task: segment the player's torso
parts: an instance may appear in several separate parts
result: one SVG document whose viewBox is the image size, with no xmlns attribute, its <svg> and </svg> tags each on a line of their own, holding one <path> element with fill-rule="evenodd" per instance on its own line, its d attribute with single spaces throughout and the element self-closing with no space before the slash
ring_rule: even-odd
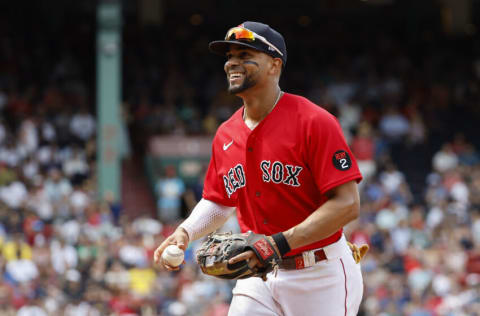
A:
<svg viewBox="0 0 480 316">
<path fill-rule="evenodd" d="M 240 225 L 245 230 L 249 229 L 259 233 L 270 234 L 287 229 L 301 222 L 319 206 L 322 198 L 318 191 L 308 165 L 305 149 L 305 130 L 302 124 L 302 120 L 296 117 L 295 106 L 281 100 L 277 106 L 254 130 L 250 130 L 241 119 L 242 111 L 236 113 L 233 121 L 222 128 L 217 135 L 214 146 L 217 173 L 222 175 L 224 187 L 228 198 L 236 201 Z"/>
</svg>

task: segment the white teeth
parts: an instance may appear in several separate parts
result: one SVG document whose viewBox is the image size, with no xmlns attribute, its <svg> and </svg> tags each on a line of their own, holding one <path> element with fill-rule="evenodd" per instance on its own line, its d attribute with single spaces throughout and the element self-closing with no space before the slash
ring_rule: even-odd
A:
<svg viewBox="0 0 480 316">
<path fill-rule="evenodd" d="M 236 79 L 241 77 L 242 75 L 242 73 L 230 73 L 230 79 Z"/>
</svg>

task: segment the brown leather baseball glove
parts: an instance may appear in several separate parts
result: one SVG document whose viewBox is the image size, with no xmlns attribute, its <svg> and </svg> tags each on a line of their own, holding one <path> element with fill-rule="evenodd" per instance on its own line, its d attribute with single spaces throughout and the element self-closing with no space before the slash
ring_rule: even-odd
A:
<svg viewBox="0 0 480 316">
<path fill-rule="evenodd" d="M 223 279 L 242 279 L 252 277 L 262 277 L 264 280 L 266 274 L 273 270 L 280 260 L 280 257 L 271 241 L 265 235 L 250 232 L 242 234 L 222 233 L 209 235 L 206 240 L 196 252 L 196 259 L 203 273 Z M 254 267 L 250 267 L 246 259 L 233 264 L 228 263 L 229 259 L 248 250 L 252 250 L 256 255 L 263 268 Z"/>
</svg>

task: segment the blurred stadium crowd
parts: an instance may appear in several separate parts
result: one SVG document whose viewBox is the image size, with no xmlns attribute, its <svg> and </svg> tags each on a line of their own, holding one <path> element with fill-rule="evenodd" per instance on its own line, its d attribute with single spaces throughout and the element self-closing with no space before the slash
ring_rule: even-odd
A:
<svg viewBox="0 0 480 316">
<path fill-rule="evenodd" d="M 475 47 L 471 39 L 445 39 L 435 31 L 419 34 L 417 41 L 366 27 L 352 31 L 326 21 L 330 35 L 312 42 L 312 30 L 278 29 L 285 34 L 290 54 L 281 85 L 284 90 L 303 95 L 337 115 L 365 177 L 361 184 L 362 206 L 360 219 L 346 228 L 347 237 L 354 243 L 368 243 L 371 249 L 362 264 L 365 288 L 361 315 L 405 315 L 418 316 L 455 315 L 480 315 L 480 157 L 478 133 L 480 90 L 480 47 Z M 136 210 L 127 210 L 108 195 L 99 199 L 96 193 L 95 136 L 96 131 L 91 76 L 93 72 L 93 30 L 89 20 L 79 18 L 77 24 L 59 32 L 43 24 L 36 33 L 28 23 L 21 27 L 4 17 L 1 27 L 0 64 L 0 315 L 195 315 L 226 316 L 233 283 L 205 277 L 198 270 L 193 255 L 198 242 L 193 243 L 186 253 L 186 263 L 179 273 L 164 272 L 152 264 L 152 252 L 164 237 L 169 235 L 182 217 L 166 222 L 153 216 L 132 217 Z M 206 43 L 221 36 L 228 26 L 222 25 L 205 32 L 167 20 L 164 29 L 125 28 L 124 107 L 134 152 L 143 153 L 148 137 L 159 134 L 174 135 L 212 135 L 219 124 L 239 107 L 239 100 L 225 93 L 221 58 L 209 55 Z M 199 187 L 187 187 L 178 205 L 191 205 L 191 192 L 198 198 Z M 237 229 L 233 219 L 225 230 Z M 175 43 L 166 48 L 161 42 Z"/>
</svg>

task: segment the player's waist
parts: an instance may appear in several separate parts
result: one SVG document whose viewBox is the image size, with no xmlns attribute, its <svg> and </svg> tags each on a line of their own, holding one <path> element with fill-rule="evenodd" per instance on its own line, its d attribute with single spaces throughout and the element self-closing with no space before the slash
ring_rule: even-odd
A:
<svg viewBox="0 0 480 316">
<path fill-rule="evenodd" d="M 311 244 L 302 247 L 296 248 L 285 254 L 285 257 L 289 257 L 308 251 L 319 249 L 325 247 L 338 241 L 339 241 L 342 235 L 343 231 L 343 229 L 341 229 L 337 231 L 337 232 L 326 238 Z"/>
<path fill-rule="evenodd" d="M 336 241 L 328 245 L 321 248 L 309 250 L 304 251 L 298 254 L 290 256 L 285 256 L 279 264 L 279 268 L 289 270 L 301 269 L 306 268 L 312 266 L 316 263 L 326 260 L 330 260 L 341 257 L 348 249 L 345 236 L 340 232 L 340 238 Z"/>
</svg>

